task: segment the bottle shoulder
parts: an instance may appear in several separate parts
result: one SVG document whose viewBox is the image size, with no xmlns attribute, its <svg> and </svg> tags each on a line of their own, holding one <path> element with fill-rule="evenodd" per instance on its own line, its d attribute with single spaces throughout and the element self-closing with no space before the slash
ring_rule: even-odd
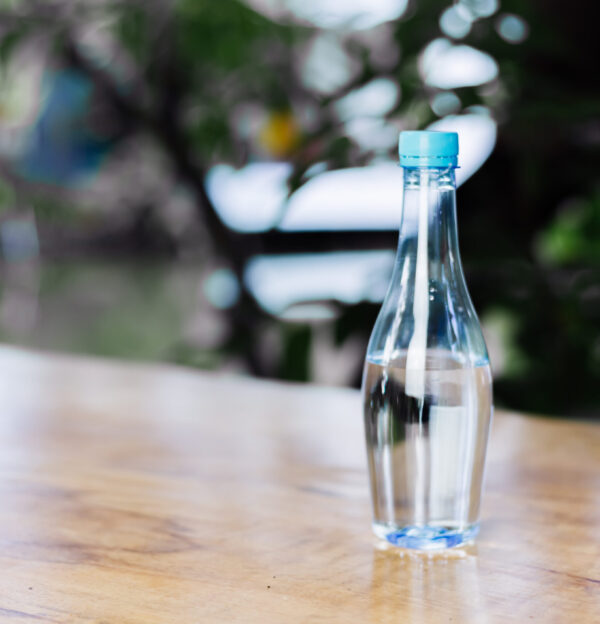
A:
<svg viewBox="0 0 600 624">
<path fill-rule="evenodd" d="M 473 365 L 480 365 L 490 361 L 478 317 L 466 287 L 452 287 L 435 283 L 429 285 L 426 309 L 415 310 L 414 301 L 414 293 L 409 285 L 396 284 L 392 283 L 382 305 L 372 332 L 367 351 L 367 357 L 372 360 L 389 360 L 408 349 L 416 333 L 425 328 L 424 344 L 428 350 L 440 349 L 453 353 L 460 361 L 469 362 Z"/>
</svg>

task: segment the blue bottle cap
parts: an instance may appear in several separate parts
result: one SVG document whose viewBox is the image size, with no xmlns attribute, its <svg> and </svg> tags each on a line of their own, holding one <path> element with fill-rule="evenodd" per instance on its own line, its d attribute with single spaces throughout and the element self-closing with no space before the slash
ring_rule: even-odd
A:
<svg viewBox="0 0 600 624">
<path fill-rule="evenodd" d="M 454 132 L 422 131 L 404 131 L 400 133 L 399 146 L 400 165 L 404 167 L 435 167 L 444 168 L 457 166 L 458 144 L 458 134 Z"/>
</svg>

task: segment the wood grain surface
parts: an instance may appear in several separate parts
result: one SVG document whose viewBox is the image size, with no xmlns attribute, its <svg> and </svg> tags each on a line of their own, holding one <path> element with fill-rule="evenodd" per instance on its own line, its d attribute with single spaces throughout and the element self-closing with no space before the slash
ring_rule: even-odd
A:
<svg viewBox="0 0 600 624">
<path fill-rule="evenodd" d="M 125 623 L 381 622 L 385 623 L 600 622 L 600 429 L 599 425 L 497 413 L 493 430 L 480 538 L 474 545 L 432 556 L 384 548 L 371 534 L 360 400 L 356 391 L 252 381 L 163 367 L 139 366 L 37 354 L 2 347 L 0 361 L 0 622 Z"/>
</svg>

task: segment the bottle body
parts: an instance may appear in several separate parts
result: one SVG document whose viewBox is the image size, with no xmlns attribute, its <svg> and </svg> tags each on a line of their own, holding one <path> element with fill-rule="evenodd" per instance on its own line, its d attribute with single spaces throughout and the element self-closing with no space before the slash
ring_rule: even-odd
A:
<svg viewBox="0 0 600 624">
<path fill-rule="evenodd" d="M 423 549 L 445 548 L 458 545 L 474 537 L 477 531 L 486 450 L 492 413 L 492 382 L 487 352 L 478 321 L 465 284 L 457 246 L 454 168 L 410 167 L 404 169 L 403 209 L 397 257 L 389 289 L 374 327 L 367 352 L 363 383 L 364 415 L 375 533 L 394 545 Z"/>
</svg>

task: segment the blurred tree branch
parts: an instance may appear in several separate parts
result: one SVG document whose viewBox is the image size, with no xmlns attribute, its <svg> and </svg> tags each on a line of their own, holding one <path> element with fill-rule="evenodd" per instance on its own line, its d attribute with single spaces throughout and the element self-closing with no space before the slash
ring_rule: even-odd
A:
<svg viewBox="0 0 600 624">
<path fill-rule="evenodd" d="M 149 111 L 138 105 L 134 94 L 128 94 L 118 87 L 111 75 L 93 64 L 78 48 L 69 34 L 65 34 L 64 43 L 66 57 L 71 65 L 84 73 L 97 85 L 113 104 L 116 110 L 126 121 L 152 134 L 170 157 L 177 175 L 194 193 L 200 217 L 207 227 L 215 246 L 215 251 L 230 264 L 238 279 L 241 295 L 238 305 L 226 312 L 230 317 L 234 333 L 251 341 L 247 351 L 249 365 L 253 374 L 264 377 L 267 373 L 257 353 L 257 345 L 253 343 L 259 320 L 264 314 L 244 285 L 243 272 L 245 260 L 252 253 L 247 249 L 248 239 L 229 230 L 219 218 L 205 187 L 204 180 L 206 172 L 195 160 L 180 123 L 181 90 L 178 75 L 175 56 L 171 53 L 163 62 L 164 95 L 156 111 Z"/>
<path fill-rule="evenodd" d="M 181 123 L 181 106 L 185 91 L 175 49 L 172 17 L 163 5 L 156 15 L 161 18 L 154 31 L 160 40 L 161 52 L 153 78 L 158 82 L 155 90 L 158 94 L 153 107 L 141 105 L 138 91 L 119 85 L 110 71 L 96 63 L 80 49 L 73 34 L 75 28 L 74 15 L 64 3 L 44 3 L 33 0 L 18 12 L 0 14 L 0 18 L 7 23 L 51 26 L 57 33 L 67 66 L 79 71 L 88 77 L 112 107 L 114 112 L 131 131 L 147 133 L 154 138 L 168 156 L 180 181 L 194 193 L 199 216 L 209 232 L 216 252 L 233 270 L 237 277 L 241 294 L 238 304 L 225 312 L 230 318 L 234 340 L 245 341 L 248 365 L 254 375 L 265 376 L 268 372 L 257 353 L 256 334 L 264 314 L 245 286 L 243 276 L 244 263 L 253 251 L 248 248 L 252 241 L 228 229 L 219 218 L 205 187 L 204 180 L 206 171 L 194 156 Z M 28 185 L 6 170 L 6 177 L 11 179 L 23 192 Z M 130 2 L 125 4 L 144 6 L 144 3 Z"/>
</svg>

